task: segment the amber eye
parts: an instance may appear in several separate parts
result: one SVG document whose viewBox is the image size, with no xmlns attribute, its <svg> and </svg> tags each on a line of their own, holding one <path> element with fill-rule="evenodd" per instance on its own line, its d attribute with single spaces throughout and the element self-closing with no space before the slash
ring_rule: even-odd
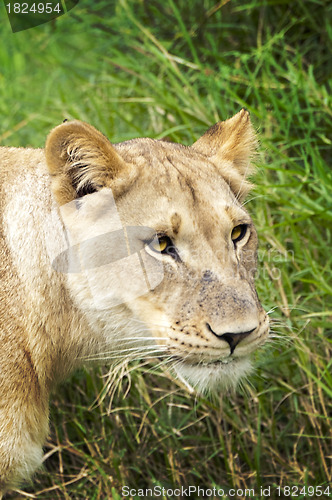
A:
<svg viewBox="0 0 332 500">
<path fill-rule="evenodd" d="M 159 236 L 158 239 L 154 239 L 149 245 L 150 249 L 156 252 L 163 253 L 168 253 L 167 251 L 168 249 L 173 247 L 172 241 L 171 241 L 169 237 L 165 236 Z"/>
<path fill-rule="evenodd" d="M 236 243 L 242 239 L 246 235 L 248 226 L 245 224 L 240 224 L 242 225 L 235 226 L 232 231 L 231 236 L 233 243 Z"/>
</svg>

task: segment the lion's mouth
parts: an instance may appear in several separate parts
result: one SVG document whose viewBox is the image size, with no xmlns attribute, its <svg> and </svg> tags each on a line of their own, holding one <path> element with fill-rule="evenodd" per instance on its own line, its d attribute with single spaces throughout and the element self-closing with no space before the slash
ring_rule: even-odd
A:
<svg viewBox="0 0 332 500">
<path fill-rule="evenodd" d="M 187 366 L 200 368 L 201 367 L 203 368 L 217 366 L 228 365 L 232 363 L 236 363 L 242 361 L 240 360 L 245 358 L 244 357 L 242 358 L 230 356 L 226 358 L 222 358 L 209 360 L 202 360 L 186 359 L 180 356 L 173 357 L 173 358 L 176 362 L 180 362 L 185 365 Z"/>
<path fill-rule="evenodd" d="M 227 365 L 231 363 L 235 363 L 239 361 L 239 358 L 224 358 L 226 359 L 222 359 L 214 360 L 209 362 L 203 363 L 204 366 L 219 365 Z"/>
</svg>

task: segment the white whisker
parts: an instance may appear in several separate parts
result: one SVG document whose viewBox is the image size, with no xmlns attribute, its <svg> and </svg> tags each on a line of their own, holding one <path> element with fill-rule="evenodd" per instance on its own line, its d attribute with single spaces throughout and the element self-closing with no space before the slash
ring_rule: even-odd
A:
<svg viewBox="0 0 332 500">
<path fill-rule="evenodd" d="M 242 202 L 242 206 L 244 206 L 254 200 L 260 198 L 267 198 L 267 195 L 260 194 L 262 195 L 257 195 L 252 197 L 248 199 L 243 203 Z"/>
<path fill-rule="evenodd" d="M 278 306 L 276 306 L 272 308 L 265 314 L 269 315 L 273 313 L 277 308 L 278 310 Z"/>
<path fill-rule="evenodd" d="M 140 356 L 138 355 L 145 356 L 152 355 L 154 356 L 159 353 L 162 355 L 163 351 L 159 349 L 151 350 L 148 352 L 142 352 L 142 351 L 138 349 L 127 353 L 129 352 L 124 352 L 114 353 L 109 355 L 103 353 L 93 356 L 85 358 L 81 358 L 87 361 L 106 361 L 106 360 L 110 361 L 118 359 L 122 360 L 124 355 L 133 356 Z"/>
<path fill-rule="evenodd" d="M 127 360 L 128 362 L 133 361 L 139 361 L 146 360 L 148 361 L 156 357 L 158 358 L 167 357 L 170 355 L 160 355 L 157 353 L 152 353 L 150 356 L 145 354 L 145 355 L 137 357 L 131 357 Z M 120 357 L 99 357 L 88 361 L 103 361 L 107 362 L 115 360 L 121 360 L 124 358 Z"/>
</svg>

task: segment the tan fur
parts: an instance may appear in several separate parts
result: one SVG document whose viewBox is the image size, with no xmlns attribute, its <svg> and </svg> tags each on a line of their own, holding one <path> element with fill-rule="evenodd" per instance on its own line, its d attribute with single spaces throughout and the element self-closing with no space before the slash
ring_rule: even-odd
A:
<svg viewBox="0 0 332 500">
<path fill-rule="evenodd" d="M 232 118 L 215 125 L 191 147 L 149 139 L 137 139 L 114 145 L 90 125 L 77 121 L 65 123 L 55 128 L 48 137 L 45 150 L 0 148 L 0 337 L 1 341 L 0 362 L 0 492 L 4 492 L 30 477 L 42 460 L 42 447 L 48 432 L 48 398 L 55 385 L 86 360 L 109 357 L 138 358 L 155 355 L 166 358 L 182 380 L 200 390 L 212 390 L 221 385 L 234 385 L 249 369 L 248 355 L 264 342 L 268 331 L 268 319 L 258 300 L 253 279 L 256 263 L 257 236 L 252 221 L 241 203 L 250 186 L 246 178 L 250 170 L 250 158 L 256 147 L 255 135 L 247 112 L 243 110 Z M 113 217 L 114 229 L 122 226 L 138 228 L 137 244 L 141 261 L 145 265 L 144 280 L 151 285 L 147 293 L 131 296 L 140 269 L 134 266 L 129 279 L 115 292 L 118 303 L 113 307 L 101 306 L 97 299 L 108 288 L 108 239 L 97 239 L 109 230 L 108 193 L 115 197 L 117 215 Z M 68 257 L 63 250 L 69 242 L 74 248 L 94 237 L 91 248 L 100 252 L 100 266 L 89 276 L 90 271 L 60 272 L 51 260 L 58 255 Z M 141 225 L 148 227 L 172 240 L 177 255 L 156 253 L 139 235 Z M 235 245 L 231 238 L 232 229 L 240 224 L 248 224 L 246 236 Z M 229 332 L 240 341 L 233 352 L 226 337 Z M 161 268 L 164 279 L 157 281 Z M 114 272 L 112 279 L 116 280 L 117 267 Z"/>
</svg>

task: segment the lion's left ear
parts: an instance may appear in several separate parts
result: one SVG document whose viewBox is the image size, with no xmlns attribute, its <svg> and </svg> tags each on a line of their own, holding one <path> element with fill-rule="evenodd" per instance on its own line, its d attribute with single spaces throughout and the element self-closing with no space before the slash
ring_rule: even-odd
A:
<svg viewBox="0 0 332 500">
<path fill-rule="evenodd" d="M 199 139 L 191 147 L 209 158 L 220 170 L 221 174 L 229 184 L 235 195 L 242 201 L 253 186 L 246 180 L 253 170 L 250 161 L 257 147 L 257 141 L 254 129 L 251 123 L 248 110 L 243 109 L 231 118 L 223 122 L 219 122 L 213 126 Z"/>
<path fill-rule="evenodd" d="M 64 204 L 90 193 L 97 191 L 106 186 L 110 187 L 118 180 L 129 178 L 129 167 L 117 152 L 115 148 L 103 134 L 87 123 L 75 120 L 70 122 L 65 122 L 53 129 L 47 139 L 45 149 L 46 162 L 52 178 L 52 189 L 59 204 Z"/>
</svg>

